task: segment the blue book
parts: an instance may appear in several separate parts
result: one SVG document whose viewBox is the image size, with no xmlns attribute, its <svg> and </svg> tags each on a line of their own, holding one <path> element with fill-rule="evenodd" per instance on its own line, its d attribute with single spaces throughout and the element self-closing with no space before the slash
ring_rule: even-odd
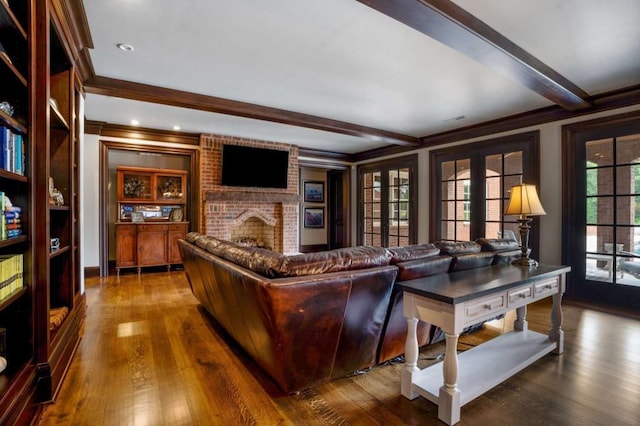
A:
<svg viewBox="0 0 640 426">
<path fill-rule="evenodd" d="M 7 133 L 9 129 L 3 126 L 0 126 L 0 167 L 6 170 L 6 157 L 5 159 L 7 148 L 8 143 L 7 138 Z"/>
</svg>

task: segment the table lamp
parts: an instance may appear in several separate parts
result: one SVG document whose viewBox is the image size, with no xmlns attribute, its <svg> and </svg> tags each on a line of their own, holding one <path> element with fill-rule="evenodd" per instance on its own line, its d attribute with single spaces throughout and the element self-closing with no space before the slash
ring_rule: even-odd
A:
<svg viewBox="0 0 640 426">
<path fill-rule="evenodd" d="M 529 258 L 529 249 L 528 245 L 530 226 L 532 220 L 531 216 L 545 215 L 546 213 L 540 202 L 535 185 L 527 184 L 523 183 L 512 187 L 509 202 L 504 215 L 518 215 L 519 228 L 521 240 L 521 256 L 512 262 L 514 265 L 531 266 L 536 266 L 538 262 Z"/>
</svg>

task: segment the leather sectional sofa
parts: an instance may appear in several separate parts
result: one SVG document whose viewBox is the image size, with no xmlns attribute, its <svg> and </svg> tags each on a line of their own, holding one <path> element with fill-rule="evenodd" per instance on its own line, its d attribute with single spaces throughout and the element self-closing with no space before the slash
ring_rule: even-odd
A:
<svg viewBox="0 0 640 426">
<path fill-rule="evenodd" d="M 480 240 L 476 242 L 446 242 L 391 248 L 361 246 L 297 255 L 285 255 L 264 249 L 246 247 L 193 232 L 178 243 L 187 277 L 194 295 L 208 312 L 226 331 L 285 392 L 294 393 L 331 379 L 345 376 L 389 360 L 403 353 L 407 325 L 402 313 L 402 292 L 395 282 L 416 278 L 510 261 L 519 254 L 517 242 L 507 240 Z M 431 325 L 420 322 L 418 331 L 419 345 L 431 343 L 434 334 Z"/>
</svg>

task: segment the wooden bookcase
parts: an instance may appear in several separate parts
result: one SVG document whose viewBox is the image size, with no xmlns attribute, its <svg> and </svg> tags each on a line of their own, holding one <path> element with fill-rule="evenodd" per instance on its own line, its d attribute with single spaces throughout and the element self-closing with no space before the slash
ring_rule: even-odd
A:
<svg viewBox="0 0 640 426">
<path fill-rule="evenodd" d="M 74 65 L 72 43 L 64 34 L 70 34 L 59 0 L 0 0 L 0 42 L 6 51 L 6 56 L 0 54 L 0 102 L 7 101 L 13 108 L 13 114 L 0 111 L 0 125 L 21 136 L 25 143 L 21 158 L 24 169 L 0 170 L 0 190 L 8 196 L 14 206 L 19 206 L 22 235 L 0 240 L 0 255 L 21 254 L 23 258 L 22 286 L 0 300 L 0 326 L 6 330 L 7 369 L 0 373 L 0 424 L 28 424 L 41 410 L 43 402 L 54 400 L 79 340 L 79 334 L 85 311 L 85 299 L 81 290 L 80 249 L 79 183 L 80 105 L 82 90 Z M 50 204 L 49 182 L 51 177 L 62 196 L 57 204 Z M 50 314 L 57 313 L 56 309 L 67 312 L 52 322 Z M 59 240 L 59 249 L 51 249 L 51 239 Z"/>
<path fill-rule="evenodd" d="M 22 285 L 0 298 L 0 327 L 5 330 L 6 351 L 3 356 L 7 359 L 7 368 L 0 373 L 0 424 L 13 424 L 17 419 L 34 411 L 36 366 L 34 359 L 35 354 L 34 335 L 35 320 L 33 306 L 34 302 L 33 249 L 32 239 L 33 229 L 31 196 L 33 184 L 33 176 L 30 164 L 33 154 L 32 101 L 32 90 L 30 70 L 30 24 L 31 2 L 11 0 L 7 3 L 0 1 L 0 42 L 5 52 L 0 54 L 0 102 L 7 102 L 13 110 L 0 111 L 0 131 L 19 136 L 23 140 L 25 165 L 24 171 L 16 173 L 17 169 L 0 164 L 0 189 L 10 200 L 13 205 L 22 208 L 19 217 L 22 234 L 12 238 L 0 238 L 0 255 L 22 255 Z"/>
<path fill-rule="evenodd" d="M 168 270 L 173 265 L 182 263 L 177 244 L 178 239 L 185 238 L 188 231 L 189 222 L 183 220 L 187 214 L 187 187 L 188 171 L 182 170 L 130 167 L 118 167 L 117 174 L 118 219 L 115 224 L 116 258 L 116 268 L 118 275 L 123 268 L 136 268 L 139 275 L 142 267 L 155 266 L 166 266 Z"/>
</svg>

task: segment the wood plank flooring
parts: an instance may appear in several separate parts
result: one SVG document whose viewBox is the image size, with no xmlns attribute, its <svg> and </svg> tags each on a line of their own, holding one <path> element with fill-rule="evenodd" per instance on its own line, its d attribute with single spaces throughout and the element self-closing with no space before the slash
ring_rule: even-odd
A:
<svg viewBox="0 0 640 426">
<path fill-rule="evenodd" d="M 55 403 L 46 406 L 40 425 L 438 425 L 436 406 L 422 398 L 410 401 L 399 395 L 399 380 L 402 364 L 379 366 L 365 373 L 333 381 L 294 396 L 282 394 L 271 380 L 199 309 L 197 300 L 192 296 L 183 271 L 137 274 L 87 279 L 87 315 L 80 344 Z M 640 320 L 564 304 L 565 353 L 561 356 L 549 355 L 462 408 L 460 425 L 640 425 Z M 505 320 L 493 321 L 478 332 L 461 338 L 460 351 L 511 328 L 513 317 L 510 313 Z M 530 329 L 545 332 L 549 327 L 549 303 L 537 303 L 529 309 L 528 317 Z M 443 344 L 434 344 L 421 351 L 420 366 L 426 366 L 445 350 Z"/>
</svg>

